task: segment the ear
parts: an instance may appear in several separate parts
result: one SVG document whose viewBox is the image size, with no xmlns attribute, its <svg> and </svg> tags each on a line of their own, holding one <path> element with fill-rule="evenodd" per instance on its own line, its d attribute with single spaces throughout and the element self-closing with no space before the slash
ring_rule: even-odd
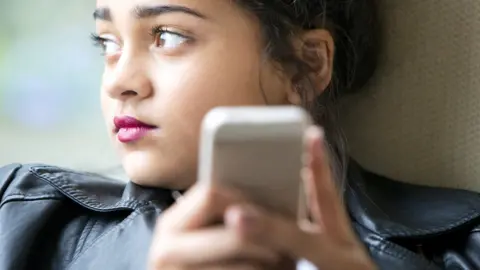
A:
<svg viewBox="0 0 480 270">
<path fill-rule="evenodd" d="M 322 93 L 328 86 L 332 80 L 333 68 L 335 49 L 334 40 L 330 32 L 324 29 L 315 29 L 304 32 L 295 43 L 295 47 L 298 57 L 306 63 L 310 67 L 311 71 L 307 76 L 311 83 L 313 83 L 314 91 L 303 96 L 307 98 L 309 102 L 314 98 Z M 305 81 L 303 80 L 298 82 L 294 82 L 287 99 L 294 105 L 300 105 L 301 101 L 301 97 L 299 91 L 303 90 L 298 88 L 305 88 Z"/>
</svg>

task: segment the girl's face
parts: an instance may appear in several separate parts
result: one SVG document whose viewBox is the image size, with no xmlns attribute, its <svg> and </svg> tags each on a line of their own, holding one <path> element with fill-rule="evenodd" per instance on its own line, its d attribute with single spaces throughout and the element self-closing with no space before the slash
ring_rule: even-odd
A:
<svg viewBox="0 0 480 270">
<path fill-rule="evenodd" d="M 183 189 L 191 185 L 196 179 L 197 153 L 201 120 L 208 111 L 216 106 L 257 105 L 272 104 L 288 104 L 288 93 L 292 88 L 290 81 L 277 65 L 265 59 L 259 21 L 230 0 L 97 0 L 96 18 L 96 34 L 94 38 L 104 50 L 105 64 L 101 93 L 104 117 L 112 139 L 121 156 L 123 165 L 129 177 L 138 184 Z M 132 117 L 148 126 L 144 127 L 127 117 Z"/>
</svg>

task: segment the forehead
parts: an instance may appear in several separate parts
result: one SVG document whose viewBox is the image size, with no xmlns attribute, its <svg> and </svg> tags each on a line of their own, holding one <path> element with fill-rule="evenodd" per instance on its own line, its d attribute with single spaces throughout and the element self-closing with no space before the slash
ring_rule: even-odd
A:
<svg viewBox="0 0 480 270">
<path fill-rule="evenodd" d="M 136 7 L 141 6 L 182 6 L 187 7 L 191 9 L 198 10 L 208 14 L 208 13 L 223 12 L 226 10 L 224 9 L 232 8 L 233 0 L 97 0 L 96 3 L 97 8 L 107 8 L 113 13 L 124 13 L 128 11 L 133 11 Z"/>
</svg>

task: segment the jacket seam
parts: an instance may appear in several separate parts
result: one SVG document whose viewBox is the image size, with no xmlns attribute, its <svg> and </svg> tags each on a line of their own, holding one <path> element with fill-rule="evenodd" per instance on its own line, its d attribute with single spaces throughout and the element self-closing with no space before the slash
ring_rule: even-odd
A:
<svg viewBox="0 0 480 270">
<path fill-rule="evenodd" d="M 97 201 L 92 200 L 81 191 L 77 189 L 73 186 L 67 181 L 62 179 L 49 177 L 40 174 L 31 168 L 30 170 L 34 175 L 47 182 L 55 187 L 66 196 L 78 203 L 84 206 L 93 210 L 101 211 L 105 211 L 118 210 L 118 208 L 127 208 L 133 210 L 140 208 L 144 206 L 151 205 L 151 203 L 147 201 L 140 201 L 133 199 L 129 199 L 117 202 L 115 204 L 109 205 L 104 204 Z M 66 172 L 64 173 L 76 174 L 72 172 Z"/>
<path fill-rule="evenodd" d="M 407 230 L 408 229 L 387 229 L 385 228 L 381 230 L 386 233 L 381 233 L 387 237 L 405 237 L 424 236 L 427 234 L 445 233 L 455 228 L 463 225 L 479 217 L 480 215 L 474 208 L 468 212 L 463 217 L 456 221 L 447 225 L 428 229 L 416 229 L 412 228 Z"/>
<path fill-rule="evenodd" d="M 368 245 L 372 249 L 386 254 L 390 256 L 400 260 L 413 261 L 417 263 L 422 263 L 423 265 L 427 265 L 432 264 L 429 262 L 423 257 L 406 249 L 403 247 L 391 242 L 385 240 L 381 240 L 379 245 L 383 245 L 384 249 L 378 246 L 369 244 Z"/>
<path fill-rule="evenodd" d="M 379 237 L 379 245 L 374 245 L 366 241 L 361 241 L 364 243 L 370 248 L 377 251 L 382 252 L 395 258 L 401 260 L 406 257 L 416 261 L 423 261 L 423 265 L 429 263 L 427 259 L 424 257 L 411 251 L 406 248 L 399 245 L 388 240 L 383 236 L 373 231 L 362 224 L 358 222 L 354 222 L 370 233 Z M 378 246 L 381 245 L 388 249 L 383 249 Z M 391 252 L 392 248 L 395 252 Z"/>
<path fill-rule="evenodd" d="M 52 193 L 37 195 L 35 196 L 31 195 L 27 196 L 24 194 L 17 193 L 13 194 L 10 194 L 7 196 L 5 198 L 0 204 L 0 208 L 7 204 L 12 202 L 16 202 L 25 201 L 25 202 L 30 201 L 34 201 L 55 200 L 60 200 L 63 198 L 57 194 L 52 194 Z"/>
<path fill-rule="evenodd" d="M 76 243 L 77 241 L 75 248 L 73 257 L 74 255 L 74 258 L 76 254 L 80 253 L 84 246 L 85 246 L 85 242 L 88 237 L 90 234 L 96 223 L 96 220 L 92 220 L 92 219 L 90 216 L 82 230 L 79 237 L 78 237 Z"/>
<path fill-rule="evenodd" d="M 10 193 L 4 198 L 7 199 L 13 196 L 17 196 L 17 197 L 21 196 L 27 199 L 40 197 L 47 196 L 52 197 L 56 197 L 61 198 L 58 193 L 54 192 L 50 192 L 35 194 L 19 192 L 13 192 L 15 193 Z"/>
<path fill-rule="evenodd" d="M 149 213 L 157 210 L 154 208 L 147 209 L 141 208 L 136 210 L 135 210 L 126 218 L 121 222 L 115 226 L 110 229 L 103 232 L 100 236 L 84 249 L 73 257 L 71 261 L 66 268 L 66 269 L 70 269 L 77 264 L 78 261 L 81 256 L 96 245 L 105 237 L 109 234 L 119 230 L 123 229 L 131 223 L 135 218 L 141 214 Z"/>
</svg>

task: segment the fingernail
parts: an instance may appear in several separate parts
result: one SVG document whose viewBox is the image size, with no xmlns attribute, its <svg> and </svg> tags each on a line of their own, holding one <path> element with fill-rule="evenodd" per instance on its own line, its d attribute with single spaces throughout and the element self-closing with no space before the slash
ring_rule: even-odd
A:
<svg viewBox="0 0 480 270">
<path fill-rule="evenodd" d="M 308 129 L 307 134 L 308 138 L 311 139 L 316 140 L 323 141 L 324 137 L 324 132 L 323 128 L 322 128 L 318 126 L 313 126 Z"/>
<path fill-rule="evenodd" d="M 242 209 L 241 214 L 241 221 L 244 226 L 248 228 L 252 228 L 258 226 L 260 214 L 254 209 L 250 207 L 245 207 L 247 208 Z"/>
<path fill-rule="evenodd" d="M 225 222 L 230 225 L 237 227 L 239 227 L 243 230 L 250 230 L 248 231 L 254 230 L 258 228 L 259 220 L 259 214 L 256 210 L 251 207 L 233 207 L 226 212 Z"/>
<path fill-rule="evenodd" d="M 323 129 L 317 126 L 312 126 L 308 131 L 307 135 L 310 141 L 311 145 L 310 145 L 313 157 L 317 160 L 322 156 L 324 140 L 324 133 Z"/>
</svg>

